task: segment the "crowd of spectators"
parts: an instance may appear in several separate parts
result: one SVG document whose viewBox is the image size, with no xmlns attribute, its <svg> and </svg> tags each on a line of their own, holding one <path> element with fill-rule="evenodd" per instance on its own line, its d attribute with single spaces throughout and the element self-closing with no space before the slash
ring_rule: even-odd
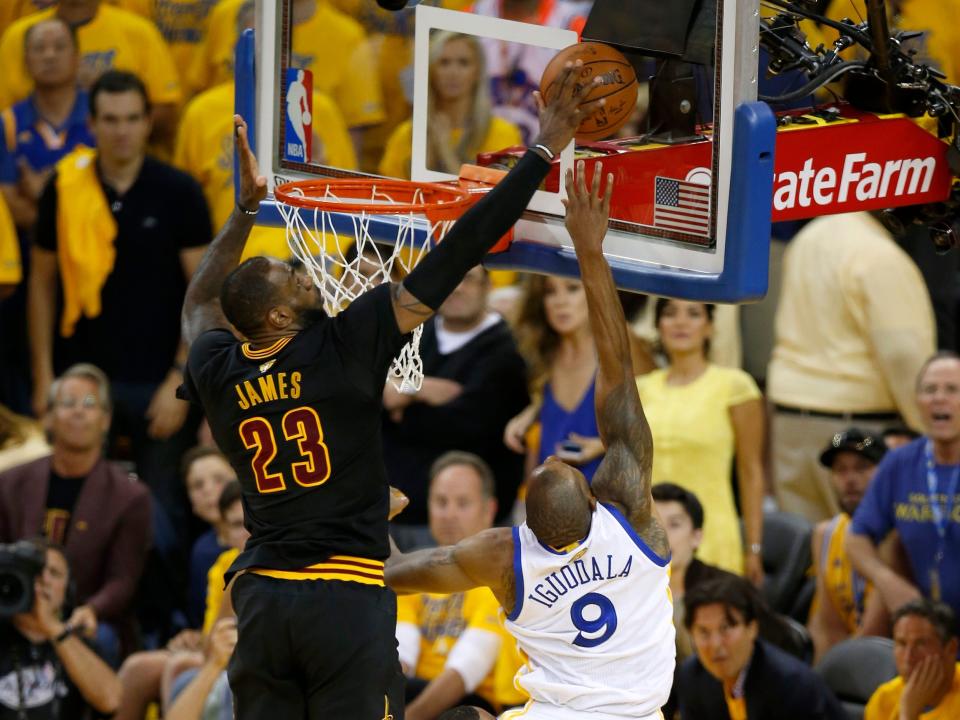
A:
<svg viewBox="0 0 960 720">
<path fill-rule="evenodd" d="M 254 24 L 252 0 L 4 0 L 0 9 L 0 540 L 35 558 L 33 606 L 0 623 L 0 720 L 30 706 L 30 717 L 230 718 L 232 707 L 224 669 L 236 642 L 236 625 L 222 575 L 246 540 L 239 485 L 196 410 L 177 398 L 186 351 L 178 330 L 183 294 L 206 246 L 233 209 L 233 49 L 240 32 Z M 662 298 L 625 297 L 639 389 L 654 437 L 654 498 L 671 543 L 678 668 L 668 718 L 843 717 L 858 700 L 869 720 L 960 718 L 956 615 L 960 612 L 960 360 L 956 348 L 957 252 L 934 267 L 915 245 L 894 238 L 868 213 L 821 217 L 797 231 L 774 258 L 773 321 L 758 334 L 731 308 Z M 417 394 L 384 391 L 383 446 L 388 476 L 411 500 L 391 527 L 402 548 L 457 541 L 494 525 L 522 521 L 525 473 L 552 454 L 593 475 L 603 456 L 592 400 L 597 363 L 581 282 L 572 278 L 504 275 L 476 267 L 423 329 L 424 380 Z M 313 163 L 410 176 L 412 13 L 387 14 L 371 0 L 292 0 L 292 65 L 313 74 Z M 525 702 L 511 680 L 520 661 L 488 590 L 448 596 L 410 596 L 399 603 L 397 639 L 409 686 L 407 718 L 433 718 L 462 702 L 496 712 Z M 427 165 L 447 171 L 485 151 L 525 141 L 536 126 L 535 83 L 549 57 L 442 32 L 432 36 Z M 921 48 L 950 73 L 960 66 L 960 17 L 950 19 L 950 3 L 904 0 L 896 5 L 904 26 L 929 31 Z M 591 8 L 588 0 L 442 0 L 443 7 L 576 29 Z M 844 648 L 870 637 L 893 638 L 880 650 L 897 668 L 858 698 L 846 697 L 826 669 Z M 288 255 L 281 230 L 256 228 L 244 253 Z M 796 578 L 789 605 L 771 592 L 772 578 Z M 769 337 L 772 354 L 755 357 Z M 828 12 L 850 14 L 835 0 Z"/>
</svg>

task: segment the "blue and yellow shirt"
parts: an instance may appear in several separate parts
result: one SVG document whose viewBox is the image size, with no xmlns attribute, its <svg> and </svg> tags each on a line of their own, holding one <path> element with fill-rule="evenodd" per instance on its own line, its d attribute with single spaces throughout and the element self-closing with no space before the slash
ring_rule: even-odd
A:
<svg viewBox="0 0 960 720">
<path fill-rule="evenodd" d="M 0 135 L 2 142 L 0 149 L 0 184 L 12 184 L 17 182 L 19 175 L 18 163 L 24 159 L 32 169 L 39 171 L 49 168 L 78 145 L 94 147 L 95 141 L 88 125 L 88 100 L 86 92 L 78 91 L 72 111 L 63 124 L 56 126 L 41 116 L 31 96 L 0 112 Z"/>
</svg>

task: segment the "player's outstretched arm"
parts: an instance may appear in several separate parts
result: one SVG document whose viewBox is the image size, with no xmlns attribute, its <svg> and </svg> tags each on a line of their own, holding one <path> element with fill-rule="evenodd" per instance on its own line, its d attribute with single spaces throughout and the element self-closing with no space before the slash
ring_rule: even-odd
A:
<svg viewBox="0 0 960 720">
<path fill-rule="evenodd" d="M 393 552 L 386 565 L 385 574 L 386 583 L 398 593 L 430 592 L 439 593 L 462 592 L 476 587 L 489 586 L 498 599 L 502 600 L 507 576 L 512 572 L 513 548 L 513 536 L 510 528 L 492 528 L 467 538 L 456 545 L 425 549 L 409 553 L 401 553 L 393 546 Z"/>
<path fill-rule="evenodd" d="M 571 170 L 565 179 L 567 192 L 565 224 L 571 236 L 580 266 L 588 307 L 589 321 L 597 350 L 599 367 L 596 382 L 595 399 L 598 428 L 607 452 L 593 479 L 592 490 L 599 500 L 617 505 L 638 532 L 658 554 L 667 555 L 669 550 L 665 534 L 653 515 L 653 502 L 651 493 L 652 437 L 640 400 L 634 378 L 627 324 L 610 269 L 602 250 L 602 245 L 607 229 L 613 182 L 612 174 L 607 175 L 605 189 L 601 192 L 602 163 L 596 164 L 590 190 L 586 186 L 584 162 L 578 161 L 575 175 Z"/>
<path fill-rule="evenodd" d="M 240 186 L 238 206 L 208 248 L 187 288 L 182 315 L 182 337 L 187 344 L 191 344 L 201 333 L 214 328 L 226 328 L 230 326 L 223 314 L 220 306 L 219 295 L 224 279 L 238 265 L 244 246 L 255 221 L 255 211 L 266 195 L 266 178 L 259 174 L 258 163 L 249 145 L 246 122 L 238 115 L 234 115 L 236 141 L 240 165 Z"/>
<path fill-rule="evenodd" d="M 480 263 L 485 255 L 518 220 L 550 169 L 548 153 L 535 147 L 542 144 L 553 155 L 559 154 L 569 143 L 581 122 L 604 104 L 603 100 L 581 105 L 594 85 L 577 83 L 583 63 L 579 60 L 575 63 L 568 63 L 559 76 L 559 90 L 546 102 L 537 94 L 540 111 L 540 133 L 533 146 L 503 180 L 460 218 L 438 246 L 424 257 L 404 281 L 393 286 L 393 305 L 399 328 L 404 333 L 409 332 L 429 318 L 463 279 L 468 271 Z"/>
</svg>

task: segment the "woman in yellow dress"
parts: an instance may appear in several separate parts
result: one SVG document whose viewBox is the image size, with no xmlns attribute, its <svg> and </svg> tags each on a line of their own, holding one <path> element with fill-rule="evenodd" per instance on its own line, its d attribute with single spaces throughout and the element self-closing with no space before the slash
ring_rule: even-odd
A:
<svg viewBox="0 0 960 720">
<path fill-rule="evenodd" d="M 475 163 L 478 153 L 494 151 L 522 143 L 520 131 L 514 124 L 493 115 L 483 49 L 477 39 L 471 36 L 439 30 L 431 37 L 430 48 L 426 165 L 429 170 L 457 174 L 463 163 Z M 408 179 L 411 172 L 412 136 L 412 121 L 408 120 L 398 126 L 388 141 L 379 169 L 384 176 Z"/>
<path fill-rule="evenodd" d="M 713 305 L 660 298 L 655 309 L 656 328 L 669 365 L 638 378 L 638 387 L 653 436 L 653 483 L 670 482 L 696 493 L 705 509 L 703 540 L 696 555 L 703 562 L 743 574 L 758 585 L 763 579 L 761 552 L 762 531 L 764 412 L 760 391 L 751 377 L 741 370 L 712 365 L 706 357 L 712 330 Z M 735 456 L 745 535 L 743 539 L 731 484 L 731 468 Z"/>
</svg>

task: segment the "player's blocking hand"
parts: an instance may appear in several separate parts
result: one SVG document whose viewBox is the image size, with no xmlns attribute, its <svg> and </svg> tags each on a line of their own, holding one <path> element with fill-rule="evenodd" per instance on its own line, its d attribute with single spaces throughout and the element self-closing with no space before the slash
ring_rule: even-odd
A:
<svg viewBox="0 0 960 720">
<path fill-rule="evenodd" d="M 567 196 L 563 201 L 566 210 L 565 224 L 578 254 L 585 250 L 600 251 L 607 229 L 613 186 L 613 173 L 608 173 L 606 177 L 606 187 L 601 192 L 602 163 L 598 161 L 595 166 L 590 190 L 586 186 L 584 160 L 579 160 L 576 164 L 576 173 L 572 170 L 567 171 L 565 182 Z"/>
<path fill-rule="evenodd" d="M 560 88 L 546 100 L 538 90 L 534 94 L 540 117 L 540 132 L 534 144 L 543 144 L 555 154 L 559 154 L 569 143 L 583 120 L 589 117 L 605 103 L 604 99 L 584 104 L 584 100 L 594 87 L 602 83 L 602 79 L 596 76 L 591 82 L 583 83 L 578 82 L 583 65 L 582 60 L 567 62 L 554 84 Z"/>
<path fill-rule="evenodd" d="M 265 199 L 267 192 L 266 176 L 260 175 L 257 160 L 250 147 L 247 124 L 239 114 L 234 115 L 235 136 L 240 168 L 240 184 L 238 201 L 241 207 L 251 211 L 257 208 L 260 202 Z"/>
</svg>

